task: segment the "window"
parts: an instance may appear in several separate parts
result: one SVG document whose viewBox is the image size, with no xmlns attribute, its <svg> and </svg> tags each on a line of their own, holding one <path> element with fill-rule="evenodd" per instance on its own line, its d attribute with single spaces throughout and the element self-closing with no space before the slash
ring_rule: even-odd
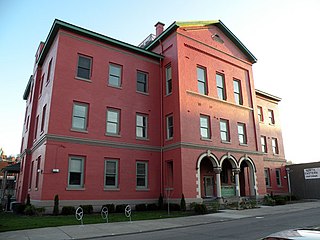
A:
<svg viewBox="0 0 320 240">
<path fill-rule="evenodd" d="M 46 82 L 48 83 L 50 80 L 51 75 L 52 61 L 52 57 L 49 63 L 47 75 L 47 79 Z"/>
<path fill-rule="evenodd" d="M 270 175 L 269 168 L 265 168 L 264 171 L 265 179 L 265 183 L 267 187 L 270 187 L 271 185 L 270 179 Z"/>
<path fill-rule="evenodd" d="M 263 110 L 261 106 L 258 106 L 257 108 L 258 118 L 260 122 L 263 122 L 264 118 L 263 117 Z"/>
<path fill-rule="evenodd" d="M 107 124 L 106 128 L 107 130 L 107 134 L 118 135 L 119 135 L 120 131 L 119 123 L 120 121 L 120 110 L 114 109 L 109 108 L 107 111 Z"/>
<path fill-rule="evenodd" d="M 83 188 L 84 184 L 83 182 L 84 178 L 84 158 L 80 157 L 70 157 L 69 160 L 68 182 L 68 184 L 69 187 Z"/>
<path fill-rule="evenodd" d="M 91 72 L 92 58 L 83 56 L 79 56 L 78 60 L 77 77 L 89 80 L 91 76 Z"/>
<path fill-rule="evenodd" d="M 201 94 L 208 95 L 207 87 L 206 70 L 205 68 L 201 67 L 197 67 L 197 71 L 198 87 L 198 92 Z"/>
<path fill-rule="evenodd" d="M 148 91 L 148 77 L 147 73 L 142 72 L 138 71 L 137 74 L 137 91 L 140 92 L 147 93 Z"/>
<path fill-rule="evenodd" d="M 246 125 L 243 123 L 238 123 L 238 131 L 239 143 L 242 144 L 247 144 L 246 128 Z"/>
<path fill-rule="evenodd" d="M 88 114 L 88 104 L 80 103 L 74 103 L 73 108 L 72 125 L 72 129 L 79 130 L 87 130 Z"/>
<path fill-rule="evenodd" d="M 43 132 L 44 131 L 44 127 L 46 118 L 46 106 L 45 104 L 42 111 L 42 115 L 41 128 L 41 132 Z"/>
<path fill-rule="evenodd" d="M 45 74 L 43 74 L 40 80 L 39 87 L 40 88 L 39 91 L 39 98 L 42 94 L 43 88 L 43 84 L 45 76 Z"/>
<path fill-rule="evenodd" d="M 281 169 L 276 169 L 276 180 L 277 186 L 281 186 Z"/>
<path fill-rule="evenodd" d="M 34 161 L 32 161 L 31 164 L 30 172 L 29 179 L 29 189 L 31 189 L 32 185 L 33 172 L 34 166 Z"/>
<path fill-rule="evenodd" d="M 137 163 L 136 161 L 136 187 L 141 189 L 149 187 L 148 186 L 148 180 L 147 182 L 148 174 L 148 163 L 146 162 L 142 162 L 138 161 Z"/>
<path fill-rule="evenodd" d="M 166 67 L 166 95 L 168 95 L 172 93 L 172 72 L 171 65 L 170 65 Z"/>
<path fill-rule="evenodd" d="M 200 116 L 200 132 L 201 138 L 206 139 L 210 139 L 211 135 L 210 137 L 210 120 L 209 116 L 201 115 Z"/>
<path fill-rule="evenodd" d="M 105 161 L 105 187 L 110 188 L 118 188 L 118 160 L 113 159 L 109 159 Z"/>
<path fill-rule="evenodd" d="M 278 143 L 277 139 L 276 138 L 272 138 L 272 146 L 273 154 L 279 154 Z"/>
<path fill-rule="evenodd" d="M 220 132 L 221 140 L 224 142 L 230 142 L 229 127 L 229 121 L 227 120 L 221 119 L 220 122 Z"/>
<path fill-rule="evenodd" d="M 146 115 L 137 114 L 136 117 L 136 137 L 139 138 L 147 138 L 147 119 L 148 119 Z"/>
<path fill-rule="evenodd" d="M 27 116 L 26 127 L 25 132 L 27 132 L 29 127 L 29 120 L 30 116 Z"/>
<path fill-rule="evenodd" d="M 39 114 L 36 118 L 35 126 L 34 131 L 34 141 L 37 137 L 38 126 L 39 118 Z"/>
<path fill-rule="evenodd" d="M 261 136 L 261 143 L 262 151 L 263 153 L 267 153 L 267 143 L 266 136 Z"/>
<path fill-rule="evenodd" d="M 221 100 L 225 100 L 228 98 L 226 97 L 225 84 L 224 75 L 219 73 L 217 73 L 216 76 L 216 81 L 218 97 Z"/>
<path fill-rule="evenodd" d="M 243 105 L 242 93 L 241 88 L 241 84 L 240 80 L 233 80 L 234 90 L 234 95 L 235 103 L 239 105 Z"/>
<path fill-rule="evenodd" d="M 270 110 L 268 110 L 269 124 L 273 124 L 271 125 L 275 124 L 274 114 L 273 110 L 268 109 Z"/>
<path fill-rule="evenodd" d="M 119 87 L 121 86 L 121 79 L 122 67 L 118 65 L 112 64 L 110 64 L 109 67 L 109 84 L 110 86 Z"/>
<path fill-rule="evenodd" d="M 40 166 L 41 166 L 40 162 L 41 164 L 41 157 L 39 156 L 37 160 L 37 164 L 36 179 L 35 187 L 37 190 L 39 183 L 39 179 L 41 171 Z"/>
<path fill-rule="evenodd" d="M 167 133 L 167 139 L 172 139 L 173 137 L 173 115 L 170 115 L 166 117 Z"/>
</svg>

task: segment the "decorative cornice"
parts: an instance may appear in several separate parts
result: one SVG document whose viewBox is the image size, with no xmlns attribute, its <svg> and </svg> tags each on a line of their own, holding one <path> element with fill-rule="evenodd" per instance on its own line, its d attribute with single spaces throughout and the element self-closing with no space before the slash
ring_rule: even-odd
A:
<svg viewBox="0 0 320 240">
<path fill-rule="evenodd" d="M 282 158 L 269 158 L 265 157 L 264 156 L 263 161 L 270 162 L 279 162 L 286 163 L 286 159 Z"/>
</svg>

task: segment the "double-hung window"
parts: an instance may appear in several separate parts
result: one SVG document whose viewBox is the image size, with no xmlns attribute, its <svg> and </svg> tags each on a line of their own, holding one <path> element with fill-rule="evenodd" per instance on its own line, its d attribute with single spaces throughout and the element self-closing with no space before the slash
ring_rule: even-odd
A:
<svg viewBox="0 0 320 240">
<path fill-rule="evenodd" d="M 166 125 L 167 135 L 166 133 L 167 139 L 172 139 L 173 137 L 174 132 L 173 127 L 173 115 L 170 115 L 166 117 Z"/>
<path fill-rule="evenodd" d="M 119 135 L 120 131 L 120 110 L 116 109 L 108 108 L 107 111 L 107 117 L 106 130 L 107 134 L 115 135 Z"/>
<path fill-rule="evenodd" d="M 144 72 L 138 71 L 137 72 L 137 87 L 136 85 L 137 89 L 135 89 L 139 92 L 146 93 L 148 92 L 148 74 Z"/>
<path fill-rule="evenodd" d="M 143 161 L 137 161 L 136 164 L 136 185 L 137 189 L 147 189 L 148 187 L 148 163 Z"/>
<path fill-rule="evenodd" d="M 41 132 L 45 131 L 44 130 L 44 128 L 46 120 L 46 107 L 48 106 L 44 105 L 42 112 L 41 128 Z"/>
<path fill-rule="evenodd" d="M 267 153 L 267 141 L 266 136 L 261 136 L 261 143 L 262 151 L 263 153 Z"/>
<path fill-rule="evenodd" d="M 279 154 L 278 142 L 277 138 L 272 138 L 272 146 L 273 154 Z"/>
<path fill-rule="evenodd" d="M 209 139 L 211 138 L 210 133 L 210 118 L 209 116 L 201 115 L 200 116 L 200 130 L 201 138 L 204 139 Z"/>
<path fill-rule="evenodd" d="M 241 84 L 240 80 L 235 80 L 237 79 L 233 80 L 234 90 L 234 97 L 235 103 L 239 105 L 243 105 L 242 93 L 241 88 Z"/>
<path fill-rule="evenodd" d="M 168 95 L 172 93 L 172 70 L 171 65 L 168 65 L 166 68 L 165 72 L 166 76 L 166 95 Z"/>
<path fill-rule="evenodd" d="M 281 186 L 282 185 L 281 180 L 281 169 L 277 168 L 276 171 L 276 180 L 277 186 Z"/>
<path fill-rule="evenodd" d="M 148 137 L 147 135 L 147 131 L 148 117 L 146 115 L 138 114 L 136 116 L 136 137 L 138 138 L 142 138 L 146 139 Z"/>
<path fill-rule="evenodd" d="M 50 80 L 51 75 L 52 61 L 52 57 L 49 63 L 48 69 L 47 78 L 46 82 L 48 83 Z"/>
<path fill-rule="evenodd" d="M 91 75 L 92 59 L 92 58 L 79 55 L 78 59 L 77 76 L 77 77 L 85 79 L 90 80 Z M 49 73 L 47 77 L 49 80 Z"/>
<path fill-rule="evenodd" d="M 220 131 L 221 141 L 224 142 L 230 142 L 229 124 L 229 121 L 224 119 L 221 119 L 220 122 Z"/>
<path fill-rule="evenodd" d="M 77 130 L 83 130 L 83 131 L 87 130 L 88 114 L 88 104 L 82 103 L 74 103 L 73 106 L 73 110 L 72 125 L 72 129 Z"/>
<path fill-rule="evenodd" d="M 268 110 L 269 124 L 274 125 L 275 123 L 274 114 L 273 110 L 270 109 Z"/>
<path fill-rule="evenodd" d="M 114 159 L 109 159 L 105 160 L 105 180 L 104 184 L 106 188 L 118 188 L 118 160 Z"/>
<path fill-rule="evenodd" d="M 207 85 L 207 81 L 206 70 L 204 67 L 199 67 L 198 65 L 197 70 L 198 87 L 198 91 L 199 93 L 204 95 L 208 95 Z"/>
<path fill-rule="evenodd" d="M 77 188 L 83 188 L 84 184 L 84 158 L 82 157 L 75 157 L 75 156 L 69 158 L 69 162 L 68 179 L 68 187 Z"/>
<path fill-rule="evenodd" d="M 247 144 L 246 128 L 246 125 L 243 123 L 238 123 L 238 131 L 239 143 L 242 144 Z"/>
<path fill-rule="evenodd" d="M 219 73 L 216 73 L 216 81 L 218 97 L 221 100 L 225 100 L 227 99 L 225 87 L 225 82 L 224 75 Z"/>
<path fill-rule="evenodd" d="M 121 80 L 122 70 L 122 66 L 114 64 L 109 64 L 109 78 L 108 83 L 110 86 L 117 87 L 121 87 Z"/>
<path fill-rule="evenodd" d="M 258 106 L 257 109 L 258 116 L 259 122 L 263 122 L 264 119 L 263 114 L 263 110 L 261 106 Z"/>
<path fill-rule="evenodd" d="M 265 179 L 265 183 L 267 187 L 270 187 L 271 185 L 270 179 L 270 175 L 269 168 L 265 168 L 264 171 Z"/>
</svg>

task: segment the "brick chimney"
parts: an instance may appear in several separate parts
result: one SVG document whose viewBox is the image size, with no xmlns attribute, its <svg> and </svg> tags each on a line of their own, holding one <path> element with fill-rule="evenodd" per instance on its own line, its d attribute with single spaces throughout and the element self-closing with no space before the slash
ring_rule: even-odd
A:
<svg viewBox="0 0 320 240">
<path fill-rule="evenodd" d="M 159 22 L 155 24 L 156 30 L 156 37 L 157 37 L 163 32 L 164 26 L 166 24 L 164 24 L 160 22 Z"/>
</svg>

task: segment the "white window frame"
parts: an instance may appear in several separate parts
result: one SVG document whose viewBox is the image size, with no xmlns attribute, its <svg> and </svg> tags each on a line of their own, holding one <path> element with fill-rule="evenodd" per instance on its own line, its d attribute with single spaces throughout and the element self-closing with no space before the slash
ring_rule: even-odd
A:
<svg viewBox="0 0 320 240">
<path fill-rule="evenodd" d="M 119 160 L 117 159 L 105 159 L 104 177 L 104 187 L 107 189 L 118 189 L 119 187 Z M 115 163 L 115 171 L 114 173 L 108 172 L 107 165 L 108 161 L 109 162 Z M 115 184 L 113 185 L 107 185 L 107 179 L 106 181 L 107 175 L 111 176 L 115 178 Z"/>
<path fill-rule="evenodd" d="M 172 93 L 172 69 L 171 65 L 167 65 L 166 68 L 165 72 L 166 74 L 166 95 L 168 95 Z"/>
<path fill-rule="evenodd" d="M 238 134 L 239 142 L 240 144 L 245 145 L 247 144 L 247 137 L 246 128 L 246 124 L 242 123 L 238 123 L 237 126 L 238 130 Z"/>
<path fill-rule="evenodd" d="M 261 144 L 261 149 L 263 153 L 267 153 L 268 150 L 267 145 L 267 140 L 266 136 L 260 136 Z"/>
<path fill-rule="evenodd" d="M 119 65 L 113 63 L 110 63 L 109 66 L 109 70 L 108 85 L 114 87 L 120 88 L 122 83 L 122 67 L 123 66 Z M 119 75 L 112 74 L 112 68 L 117 69 L 117 71 L 120 70 Z M 114 84 L 110 81 L 112 76 L 113 78 L 117 79 L 117 84 Z"/>
<path fill-rule="evenodd" d="M 208 95 L 207 77 L 206 68 L 202 66 L 197 66 L 197 78 L 198 88 L 198 92 L 199 94 Z M 200 76 L 200 72 L 198 71 L 203 71 L 203 75 L 201 74 Z"/>
<path fill-rule="evenodd" d="M 274 125 L 275 124 L 274 111 L 272 109 L 268 109 L 268 113 L 269 123 L 270 125 Z"/>
<path fill-rule="evenodd" d="M 138 70 L 137 73 L 136 91 L 140 93 L 148 93 L 148 82 L 149 80 L 148 73 L 141 71 Z M 138 89 L 138 85 L 139 83 L 144 85 L 144 91 L 141 91 Z M 145 80 L 145 82 L 139 81 L 139 74 L 143 75 Z"/>
<path fill-rule="evenodd" d="M 225 119 L 220 119 L 220 137 L 222 142 L 230 142 L 230 136 L 229 121 Z M 226 139 L 224 139 L 223 135 L 226 135 Z M 224 123 L 225 125 L 225 130 L 224 127 Z"/>
<path fill-rule="evenodd" d="M 202 115 L 201 113 L 200 118 L 200 133 L 201 139 L 211 139 L 210 122 L 210 117 L 206 115 Z"/>
<path fill-rule="evenodd" d="M 137 113 L 136 116 L 136 138 L 141 139 L 147 139 L 148 137 L 148 116 L 144 114 Z M 142 136 L 138 136 L 140 135 L 137 133 L 141 132 L 139 130 L 140 128 L 142 132 Z M 138 118 L 141 118 L 142 122 L 142 124 L 139 124 L 140 120 L 139 122 Z M 146 136 L 143 136 L 143 134 L 144 132 L 145 133 L 144 135 Z"/>
<path fill-rule="evenodd" d="M 258 119 L 261 123 L 262 122 L 264 121 L 263 110 L 264 109 L 260 106 L 257 106 L 257 109 Z"/>
<path fill-rule="evenodd" d="M 136 164 L 136 188 L 139 189 L 147 189 L 148 187 L 148 162 L 146 161 L 137 161 Z M 138 166 L 139 164 L 143 164 L 145 169 L 145 172 L 143 173 L 138 173 Z M 138 187 L 138 178 L 144 178 L 144 182 L 145 184 L 143 185 L 139 185 Z"/>
<path fill-rule="evenodd" d="M 88 120 L 88 113 L 89 105 L 85 103 L 75 102 L 73 104 L 72 121 L 72 129 L 75 130 L 85 131 L 87 130 Z M 85 108 L 85 111 L 83 116 L 77 115 L 75 115 L 75 108 L 76 106 L 80 106 Z M 75 120 L 76 118 L 83 119 L 84 122 L 83 127 L 76 127 L 75 124 Z"/>
<path fill-rule="evenodd" d="M 120 110 L 118 109 L 111 108 L 107 108 L 106 121 L 106 134 L 109 135 L 120 135 Z M 116 121 L 113 121 L 110 119 L 109 118 L 111 112 L 117 114 L 117 118 Z M 108 131 L 108 126 L 110 126 L 111 125 L 116 125 L 116 131 L 114 132 Z"/>
<path fill-rule="evenodd" d="M 237 79 L 235 79 L 233 80 L 234 92 L 234 97 L 235 103 L 239 105 L 243 105 L 242 89 L 241 85 L 241 81 Z"/>
<path fill-rule="evenodd" d="M 84 188 L 84 164 L 85 158 L 83 157 L 74 156 L 70 156 L 69 158 L 68 165 L 68 188 Z M 81 173 L 80 178 L 80 184 L 70 184 L 70 177 L 72 172 L 74 172 L 75 171 L 71 171 L 71 162 L 74 161 L 80 161 L 80 171 L 75 172 L 77 173 Z"/>
<path fill-rule="evenodd" d="M 216 75 L 216 80 L 217 94 L 219 99 L 222 100 L 226 101 L 227 99 L 226 89 L 225 82 L 225 78 L 224 74 L 217 72 Z M 221 77 L 221 85 L 220 83 L 220 79 L 218 79 L 218 76 Z"/>
<path fill-rule="evenodd" d="M 91 78 L 92 70 L 92 58 L 87 56 L 82 55 L 78 55 L 77 73 L 77 78 L 88 80 L 92 79 Z M 80 61 L 80 57 L 81 58 L 89 60 L 89 68 L 83 67 L 79 65 Z M 87 79 L 87 77 L 79 76 L 79 68 L 86 69 L 84 70 L 89 71 L 89 75 Z M 51 76 L 47 76 L 48 79 Z"/>
<path fill-rule="evenodd" d="M 264 168 L 264 174 L 266 187 L 271 187 L 271 185 L 270 172 L 269 168 Z"/>
<path fill-rule="evenodd" d="M 276 138 L 272 138 L 272 148 L 273 154 L 278 155 L 279 153 L 278 139 Z"/>
<path fill-rule="evenodd" d="M 276 180 L 277 186 L 281 187 L 282 186 L 281 177 L 281 169 L 280 168 L 276 168 L 275 171 L 276 176 Z"/>
<path fill-rule="evenodd" d="M 166 133 L 167 131 L 166 138 L 167 140 L 172 139 L 174 135 L 174 122 L 173 115 L 171 114 L 167 116 L 166 117 L 166 131 L 167 129 Z M 171 120 L 172 124 L 170 125 L 169 126 L 170 122 L 170 121 L 168 120 L 173 119 Z"/>
</svg>

